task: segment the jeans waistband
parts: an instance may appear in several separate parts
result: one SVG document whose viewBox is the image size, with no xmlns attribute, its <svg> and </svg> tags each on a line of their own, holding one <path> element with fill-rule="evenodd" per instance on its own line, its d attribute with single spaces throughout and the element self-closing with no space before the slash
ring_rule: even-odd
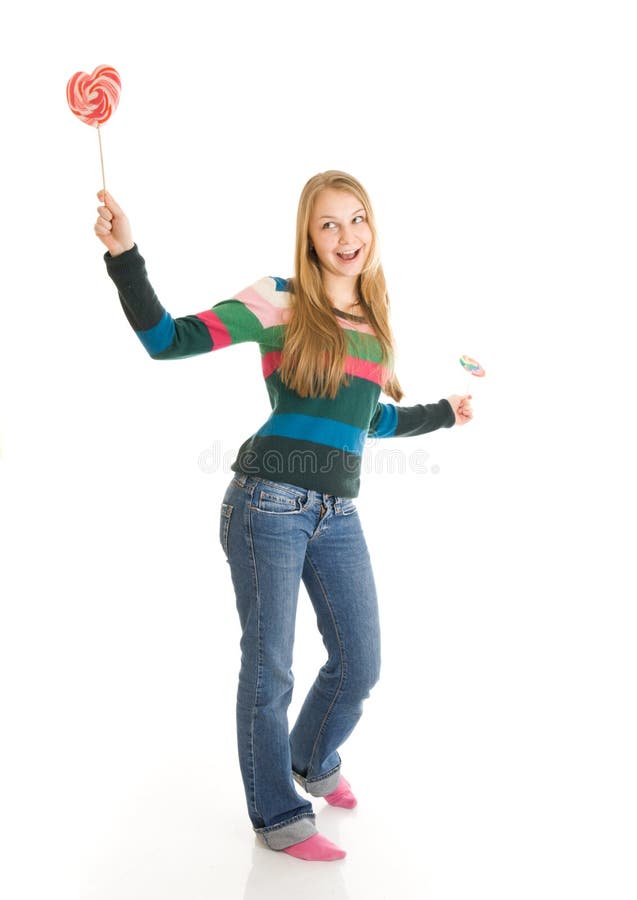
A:
<svg viewBox="0 0 637 900">
<path fill-rule="evenodd" d="M 284 487 L 287 487 L 302 492 L 313 493 L 318 496 L 322 496 L 326 498 L 345 499 L 332 494 L 285 482 L 278 482 L 273 479 L 265 479 L 258 476 L 254 476 L 243 472 L 237 472 L 234 477 L 233 480 L 241 486 L 244 487 L 261 482 L 276 484 L 280 484 Z"/>
</svg>

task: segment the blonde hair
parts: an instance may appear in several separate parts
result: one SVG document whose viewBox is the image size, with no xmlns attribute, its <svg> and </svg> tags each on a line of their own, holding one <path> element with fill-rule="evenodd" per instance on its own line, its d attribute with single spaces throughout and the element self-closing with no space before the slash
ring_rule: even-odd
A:
<svg viewBox="0 0 637 900">
<path fill-rule="evenodd" d="M 333 399 L 348 377 L 344 372 L 347 344 L 344 331 L 337 321 L 323 285 L 320 264 L 309 239 L 309 224 L 317 197 L 324 190 L 330 188 L 352 193 L 364 208 L 372 236 L 367 259 L 357 283 L 361 310 L 381 345 L 381 364 L 386 368 L 387 376 L 382 391 L 399 403 L 403 392 L 394 372 L 395 344 L 389 320 L 389 301 L 384 273 L 380 262 L 377 235 L 372 207 L 367 192 L 357 180 L 345 172 L 330 170 L 316 175 L 307 182 L 300 196 L 297 218 L 294 276 L 291 281 L 292 313 L 287 329 L 279 374 L 284 384 L 302 397 L 328 396 Z"/>
</svg>

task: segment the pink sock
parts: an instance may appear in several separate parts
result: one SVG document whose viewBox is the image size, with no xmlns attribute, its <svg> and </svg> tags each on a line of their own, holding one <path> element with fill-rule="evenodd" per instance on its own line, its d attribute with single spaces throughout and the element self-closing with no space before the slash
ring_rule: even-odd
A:
<svg viewBox="0 0 637 900">
<path fill-rule="evenodd" d="M 342 775 L 336 789 L 324 798 L 330 805 L 342 807 L 350 809 L 357 805 L 357 801 L 351 790 L 351 786 Z"/>
<path fill-rule="evenodd" d="M 331 861 L 344 858 L 346 853 L 322 835 L 317 833 L 305 840 L 283 849 L 283 852 L 299 859 L 314 861 Z"/>
</svg>

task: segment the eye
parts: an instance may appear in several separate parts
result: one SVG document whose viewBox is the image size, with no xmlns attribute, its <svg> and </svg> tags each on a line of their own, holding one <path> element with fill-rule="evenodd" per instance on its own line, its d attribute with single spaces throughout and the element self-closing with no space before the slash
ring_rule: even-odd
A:
<svg viewBox="0 0 637 900">
<path fill-rule="evenodd" d="M 357 224 L 361 223 L 365 221 L 365 217 L 366 216 L 358 214 L 360 215 L 355 216 L 353 220 L 353 222 Z"/>
<path fill-rule="evenodd" d="M 330 221 L 326 222 L 325 222 L 322 227 L 324 229 L 330 229 L 331 227 L 335 227 L 335 223 Z"/>
</svg>

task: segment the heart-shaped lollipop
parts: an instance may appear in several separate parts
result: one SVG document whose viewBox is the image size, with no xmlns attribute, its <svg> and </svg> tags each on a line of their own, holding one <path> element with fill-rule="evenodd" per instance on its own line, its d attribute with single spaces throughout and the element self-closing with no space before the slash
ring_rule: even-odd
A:
<svg viewBox="0 0 637 900">
<path fill-rule="evenodd" d="M 121 80 L 118 72 L 112 66 L 98 66 L 90 75 L 83 72 L 77 72 L 68 81 L 66 91 L 68 105 L 73 113 L 82 121 L 97 128 L 99 144 L 104 194 L 106 189 L 100 126 L 108 120 L 118 105 L 121 87 Z"/>
<path fill-rule="evenodd" d="M 121 80 L 118 72 L 113 67 L 104 65 L 96 68 L 90 75 L 83 72 L 77 72 L 69 79 L 66 90 L 68 104 L 71 110 L 79 119 L 87 124 L 98 127 L 107 121 L 118 105 L 121 88 Z"/>
</svg>

